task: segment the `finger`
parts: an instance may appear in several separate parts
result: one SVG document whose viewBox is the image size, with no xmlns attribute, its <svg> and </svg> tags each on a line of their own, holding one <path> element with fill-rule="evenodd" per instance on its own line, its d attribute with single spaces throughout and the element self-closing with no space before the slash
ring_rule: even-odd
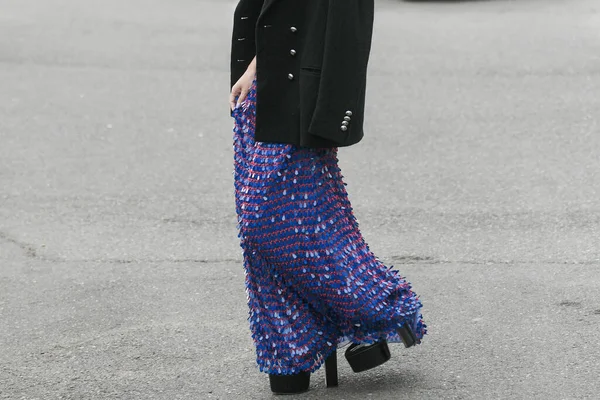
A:
<svg viewBox="0 0 600 400">
<path fill-rule="evenodd" d="M 232 93 L 231 93 L 229 98 L 229 102 L 231 111 L 233 111 L 235 109 L 236 105 L 236 96 Z"/>
<path fill-rule="evenodd" d="M 238 98 L 237 102 L 237 106 L 245 101 L 249 92 L 250 91 L 246 89 L 242 89 L 240 96 Z"/>
<path fill-rule="evenodd" d="M 236 98 L 239 94 L 240 91 L 238 87 L 234 86 L 231 91 L 229 99 L 230 107 L 232 111 L 236 106 Z"/>
</svg>

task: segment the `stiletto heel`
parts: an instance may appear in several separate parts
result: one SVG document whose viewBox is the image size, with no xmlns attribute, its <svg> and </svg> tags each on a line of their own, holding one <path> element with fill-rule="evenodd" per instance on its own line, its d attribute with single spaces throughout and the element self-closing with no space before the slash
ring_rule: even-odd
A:
<svg viewBox="0 0 600 400">
<path fill-rule="evenodd" d="M 338 386 L 337 358 L 337 351 L 334 351 L 325 361 L 326 381 L 327 388 L 336 387 Z"/>
<path fill-rule="evenodd" d="M 409 323 L 405 323 L 402 327 L 397 330 L 398 333 L 404 344 L 406 348 L 412 347 L 414 345 L 418 342 L 418 340 L 414 333 L 408 324 Z"/>
<path fill-rule="evenodd" d="M 269 374 L 269 376 L 271 391 L 275 394 L 297 394 L 305 392 L 309 389 L 310 381 L 310 372 L 299 372 L 301 373 L 290 375 L 279 375 Z"/>
<path fill-rule="evenodd" d="M 345 356 L 353 371 L 356 372 L 362 372 L 374 368 L 383 364 L 391 358 L 391 354 L 386 340 L 380 340 L 380 341 L 370 345 L 360 344 L 353 344 L 345 351 Z"/>
</svg>

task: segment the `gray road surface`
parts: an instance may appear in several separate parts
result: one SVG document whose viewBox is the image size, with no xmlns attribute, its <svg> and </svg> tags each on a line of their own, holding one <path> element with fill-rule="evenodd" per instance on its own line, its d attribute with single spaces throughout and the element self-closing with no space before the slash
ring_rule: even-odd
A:
<svg viewBox="0 0 600 400">
<path fill-rule="evenodd" d="M 231 123 L 227 113 L 228 53 L 233 0 L 45 0 L 0 0 L 0 399 L 269 399 L 268 379 L 257 371 L 246 319 L 244 284 L 233 209 Z M 370 78 L 367 135 L 362 145 L 341 151 L 342 165 L 360 224 L 374 252 L 409 277 L 423 301 L 430 334 L 418 349 L 393 348 L 393 360 L 376 370 L 355 375 L 342 363 L 340 388 L 327 391 L 321 370 L 313 378 L 312 391 L 298 399 L 595 399 L 600 389 L 600 4 L 597 0 L 500 0 L 453 2 L 410 2 L 379 0 Z"/>
</svg>

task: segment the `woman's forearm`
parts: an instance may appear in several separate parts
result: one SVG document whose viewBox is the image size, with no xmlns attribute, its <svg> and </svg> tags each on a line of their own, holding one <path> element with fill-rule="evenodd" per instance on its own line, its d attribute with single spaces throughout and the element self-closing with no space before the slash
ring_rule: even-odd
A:
<svg viewBox="0 0 600 400">
<path fill-rule="evenodd" d="M 247 69 L 247 72 L 255 73 L 256 71 L 256 56 L 255 56 L 249 65 Z"/>
</svg>

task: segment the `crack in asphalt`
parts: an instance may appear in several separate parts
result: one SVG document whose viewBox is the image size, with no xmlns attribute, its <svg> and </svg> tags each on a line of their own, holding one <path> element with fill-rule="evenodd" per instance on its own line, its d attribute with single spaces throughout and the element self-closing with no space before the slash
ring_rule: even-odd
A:
<svg viewBox="0 0 600 400">
<path fill-rule="evenodd" d="M 237 263 L 242 262 L 242 258 L 218 258 L 214 259 L 202 258 L 184 258 L 132 259 L 106 258 L 77 259 L 53 258 L 40 256 L 33 245 L 14 238 L 4 231 L 0 231 L 0 240 L 14 245 L 21 249 L 26 257 L 42 261 L 54 263 L 93 263 L 116 264 L 162 263 L 167 263 L 182 264 L 186 263 L 195 264 L 206 264 Z M 393 256 L 380 258 L 384 260 L 387 258 L 391 263 L 402 265 L 422 264 L 429 265 L 459 264 L 470 265 L 509 265 L 514 264 L 519 265 L 541 263 L 551 265 L 600 265 L 600 259 L 594 260 L 558 260 L 554 261 L 542 260 L 452 260 L 435 259 L 434 257 L 413 255 L 391 255 Z"/>
<path fill-rule="evenodd" d="M 30 244 L 20 241 L 12 237 L 5 232 L 0 231 L 0 240 L 10 243 L 20 248 L 28 258 L 41 259 L 38 255 L 36 250 L 34 246 Z"/>
<path fill-rule="evenodd" d="M 560 265 L 596 265 L 600 264 L 600 259 L 596 260 L 587 260 L 583 261 L 573 260 L 558 260 L 554 261 L 544 260 L 496 260 L 492 259 L 486 260 L 447 260 L 435 259 L 431 257 L 409 256 L 391 256 L 389 260 L 399 265 L 418 264 L 434 265 L 445 264 L 485 265 L 499 264 L 504 265 L 516 264 L 514 265 L 533 264 Z"/>
<path fill-rule="evenodd" d="M 391 256 L 386 264 L 405 265 L 412 265 L 416 264 L 429 265 L 449 265 L 453 264 L 472 265 L 476 266 L 481 265 L 522 265 L 535 264 L 558 265 L 574 265 L 591 266 L 600 265 L 600 260 L 571 261 L 565 260 L 550 261 L 544 260 L 445 260 L 435 259 L 428 257 L 405 257 L 407 256 L 395 257 Z M 234 263 L 243 263 L 243 258 L 205 259 L 184 258 L 164 259 L 106 259 L 99 258 L 95 259 L 44 259 L 44 261 L 48 261 L 56 263 L 92 263 L 115 264 L 140 264 L 145 263 L 149 264 L 164 263 L 183 264 L 187 263 L 194 264 L 211 264 Z"/>
<path fill-rule="evenodd" d="M 83 259 L 61 260 L 58 262 L 69 263 L 73 262 L 86 263 L 97 263 L 120 264 L 156 263 L 173 263 L 177 264 L 184 263 L 203 264 L 226 263 L 236 263 L 242 261 L 239 259 L 203 259 L 185 258 L 163 259 L 100 259 Z"/>
</svg>

